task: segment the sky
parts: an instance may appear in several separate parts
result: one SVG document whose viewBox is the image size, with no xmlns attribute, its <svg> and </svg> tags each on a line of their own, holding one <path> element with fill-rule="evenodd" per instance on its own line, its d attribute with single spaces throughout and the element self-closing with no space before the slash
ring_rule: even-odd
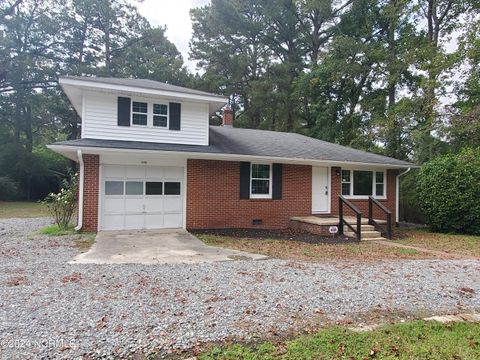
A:
<svg viewBox="0 0 480 360">
<path fill-rule="evenodd" d="M 167 26 L 166 36 L 170 41 L 174 43 L 177 48 L 181 53 L 187 66 L 192 72 L 196 72 L 195 62 L 188 60 L 188 55 L 189 49 L 188 44 L 192 34 L 192 29 L 189 11 L 191 8 L 203 6 L 208 4 L 211 0 L 146 0 L 138 5 L 140 13 L 147 18 L 152 25 L 157 26 Z"/>
</svg>

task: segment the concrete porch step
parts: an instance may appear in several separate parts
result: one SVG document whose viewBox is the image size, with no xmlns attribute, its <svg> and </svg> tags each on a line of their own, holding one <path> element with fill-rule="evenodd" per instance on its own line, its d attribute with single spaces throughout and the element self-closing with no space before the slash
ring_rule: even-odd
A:
<svg viewBox="0 0 480 360">
<path fill-rule="evenodd" d="M 372 230 L 373 231 L 362 231 L 361 236 L 362 236 L 362 240 L 368 238 L 378 238 L 382 237 L 380 232 Z M 344 231 L 344 235 L 348 237 L 352 237 L 352 238 L 356 237 L 356 234 L 354 232 L 350 231 Z"/>
<path fill-rule="evenodd" d="M 362 223 L 361 228 L 361 230 L 362 232 L 367 231 L 375 231 L 375 227 L 372 225 L 363 225 Z M 347 232 L 351 232 L 351 229 L 347 226 L 345 224 L 344 229 L 344 233 Z M 356 230 L 356 225 L 354 225 L 353 226 Z"/>
<path fill-rule="evenodd" d="M 368 237 L 364 238 L 362 234 L 361 242 L 362 241 L 387 241 L 387 239 L 383 237 Z"/>
</svg>

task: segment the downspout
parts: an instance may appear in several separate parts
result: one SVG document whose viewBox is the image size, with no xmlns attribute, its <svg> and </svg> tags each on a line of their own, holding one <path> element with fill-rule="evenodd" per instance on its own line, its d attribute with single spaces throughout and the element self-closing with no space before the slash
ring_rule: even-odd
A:
<svg viewBox="0 0 480 360">
<path fill-rule="evenodd" d="M 75 228 L 76 231 L 82 230 L 81 229 L 83 225 L 83 205 L 84 183 L 84 165 L 82 152 L 79 148 L 79 150 L 77 150 L 77 156 L 80 167 L 79 180 L 79 188 L 78 209 L 78 220 L 77 225 Z"/>
<path fill-rule="evenodd" d="M 400 194 L 399 187 L 399 181 L 400 177 L 408 173 L 411 169 L 410 166 L 407 170 L 397 175 L 396 180 L 396 223 L 398 226 L 399 220 L 399 197 L 399 192 Z"/>
</svg>

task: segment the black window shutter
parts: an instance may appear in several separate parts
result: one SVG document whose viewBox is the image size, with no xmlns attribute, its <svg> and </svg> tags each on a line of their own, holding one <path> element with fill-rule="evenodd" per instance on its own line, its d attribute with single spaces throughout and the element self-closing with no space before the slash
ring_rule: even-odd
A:
<svg viewBox="0 0 480 360">
<path fill-rule="evenodd" d="M 181 104 L 179 103 L 171 103 L 173 102 L 169 103 L 169 129 L 172 130 L 180 130 L 181 128 Z"/>
<path fill-rule="evenodd" d="M 272 186 L 272 199 L 275 200 L 281 200 L 282 198 L 282 178 L 283 168 L 282 164 L 279 164 L 275 163 L 274 165 L 273 163 L 272 174 L 273 181 Z"/>
<path fill-rule="evenodd" d="M 131 103 L 131 99 L 127 97 L 118 97 L 117 104 L 117 122 L 118 126 L 130 126 L 130 117 Z"/>
<path fill-rule="evenodd" d="M 250 163 L 248 162 L 240 162 L 240 199 L 249 199 L 250 195 Z"/>
</svg>

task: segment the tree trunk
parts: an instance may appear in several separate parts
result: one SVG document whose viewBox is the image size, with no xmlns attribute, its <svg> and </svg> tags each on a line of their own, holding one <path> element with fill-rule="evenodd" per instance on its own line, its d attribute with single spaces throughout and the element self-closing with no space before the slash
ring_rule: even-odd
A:
<svg viewBox="0 0 480 360">
<path fill-rule="evenodd" d="M 111 59 L 110 38 L 110 17 L 108 16 L 106 20 L 105 29 L 104 28 L 105 33 L 104 37 L 105 41 L 105 65 L 106 73 L 109 77 L 111 74 Z"/>
<path fill-rule="evenodd" d="M 25 129 L 24 129 L 26 137 L 26 142 L 25 146 L 28 153 L 32 153 L 33 147 L 33 143 L 32 122 L 32 114 L 31 107 L 32 106 L 28 105 L 25 108 L 25 117 L 24 115 L 25 121 Z"/>
</svg>

